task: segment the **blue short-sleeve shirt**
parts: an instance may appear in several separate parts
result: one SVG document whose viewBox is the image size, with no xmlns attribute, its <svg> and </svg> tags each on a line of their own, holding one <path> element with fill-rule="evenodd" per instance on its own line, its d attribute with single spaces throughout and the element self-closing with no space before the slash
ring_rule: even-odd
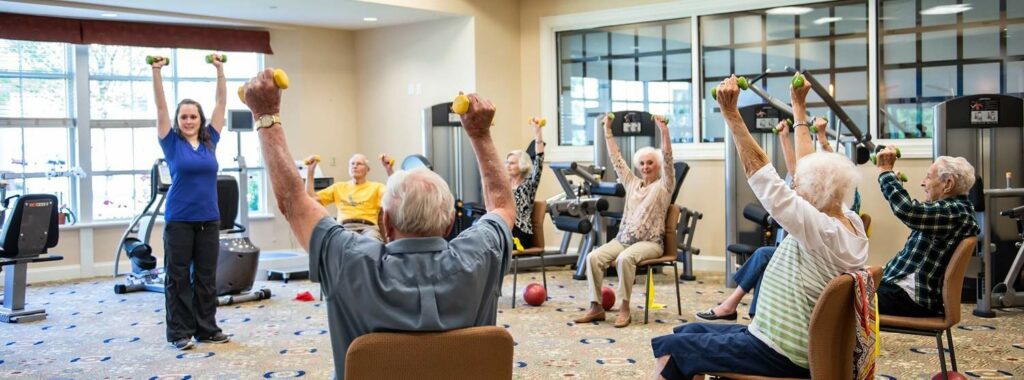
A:
<svg viewBox="0 0 1024 380">
<path fill-rule="evenodd" d="M 219 220 L 220 216 L 217 200 L 217 174 L 219 167 L 214 150 L 208 150 L 206 144 L 200 143 L 198 149 L 193 149 L 189 143 L 176 132 L 172 131 L 159 141 L 172 178 L 172 183 L 166 198 L 164 217 L 165 221 L 186 222 L 202 222 Z M 211 136 L 212 144 L 215 148 L 221 136 L 211 124 L 206 126 Z"/>
<path fill-rule="evenodd" d="M 385 245 L 377 240 L 346 230 L 331 217 L 323 217 L 314 229 L 310 243 L 310 272 L 312 280 L 321 282 L 327 302 L 328 319 L 336 376 L 344 378 L 345 358 L 349 345 L 359 336 L 374 332 L 399 331 L 443 331 L 474 326 L 495 325 L 498 299 L 503 276 L 508 272 L 512 241 L 510 228 L 500 216 L 489 213 L 449 242 L 440 237 L 399 239 Z"/>
</svg>

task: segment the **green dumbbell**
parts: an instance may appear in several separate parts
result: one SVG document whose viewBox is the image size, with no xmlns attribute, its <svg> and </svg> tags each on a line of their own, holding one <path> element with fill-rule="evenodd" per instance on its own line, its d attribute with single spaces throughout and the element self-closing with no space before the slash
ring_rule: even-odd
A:
<svg viewBox="0 0 1024 380">
<path fill-rule="evenodd" d="M 151 56 L 146 56 L 146 62 L 148 65 L 152 65 L 157 62 L 164 61 L 164 65 L 169 65 L 170 61 L 170 57 L 157 56 L 153 56 L 149 55 Z"/>
<path fill-rule="evenodd" d="M 227 58 L 226 54 L 209 54 L 205 56 L 206 63 L 211 64 L 212 64 L 215 58 L 218 58 L 221 63 L 225 63 L 227 62 Z"/>
<path fill-rule="evenodd" d="M 799 73 L 795 73 L 791 81 L 791 84 L 793 88 L 799 88 L 804 86 L 805 84 L 805 79 L 803 75 L 798 72 Z"/>
<path fill-rule="evenodd" d="M 872 154 L 870 157 L 871 162 L 876 165 L 877 165 L 877 152 L 879 152 L 885 148 L 885 146 L 884 145 L 880 145 L 876 147 L 876 153 Z M 896 152 L 896 156 L 897 158 L 901 158 L 902 157 L 901 150 L 897 147 L 895 148 Z"/>
<path fill-rule="evenodd" d="M 786 119 L 783 121 L 787 124 L 786 125 L 787 128 L 793 125 L 793 123 L 792 119 Z M 772 129 L 772 133 L 775 135 L 777 135 L 780 133 L 780 129 L 777 127 L 773 127 Z"/>
<path fill-rule="evenodd" d="M 903 173 L 899 171 L 896 171 L 894 174 L 896 175 L 899 181 L 904 183 L 908 182 L 908 177 Z"/>
<path fill-rule="evenodd" d="M 737 86 L 742 90 L 749 90 L 749 81 L 743 76 L 737 77 Z M 717 86 L 711 88 L 711 95 L 713 99 L 717 101 Z"/>
</svg>

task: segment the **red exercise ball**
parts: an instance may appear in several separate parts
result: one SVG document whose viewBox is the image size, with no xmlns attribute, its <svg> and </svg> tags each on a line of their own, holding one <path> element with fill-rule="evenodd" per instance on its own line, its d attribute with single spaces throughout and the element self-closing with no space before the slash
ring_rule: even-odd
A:
<svg viewBox="0 0 1024 380">
<path fill-rule="evenodd" d="M 951 371 L 947 371 L 948 379 L 951 380 L 968 380 L 965 376 L 957 372 Z M 936 373 L 932 378 L 932 380 L 944 380 L 943 373 Z"/>
<path fill-rule="evenodd" d="M 523 300 L 528 304 L 532 306 L 539 306 L 543 304 L 547 297 L 546 291 L 544 287 L 538 284 L 534 283 L 528 286 L 524 289 L 523 296 Z"/>
<path fill-rule="evenodd" d="M 615 293 L 613 289 L 609 287 L 605 286 L 606 287 L 602 287 L 602 305 L 603 309 L 607 311 L 612 309 L 615 305 L 616 299 Z"/>
</svg>

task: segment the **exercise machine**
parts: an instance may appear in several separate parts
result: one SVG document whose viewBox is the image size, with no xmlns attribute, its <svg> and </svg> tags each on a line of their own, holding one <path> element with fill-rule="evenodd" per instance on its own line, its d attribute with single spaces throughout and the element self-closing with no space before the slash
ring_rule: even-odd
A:
<svg viewBox="0 0 1024 380">
<path fill-rule="evenodd" d="M 1015 306 L 1024 304 L 1024 286 L 1022 286 L 1021 275 L 1024 264 L 1024 206 L 1019 206 L 1013 209 L 1000 212 L 1000 216 L 1008 217 L 1016 221 L 1018 231 L 1018 235 L 1021 241 L 1016 242 L 1015 245 L 1018 249 L 1013 262 L 1003 281 L 995 285 L 992 291 L 993 303 L 1006 307 Z"/>
<path fill-rule="evenodd" d="M 563 257 L 574 261 L 576 269 L 573 277 L 578 280 L 585 279 L 586 255 L 595 248 L 604 242 L 603 238 L 606 226 L 600 214 L 608 209 L 608 200 L 595 194 L 617 194 L 621 197 L 624 192 L 622 186 L 615 183 L 603 183 L 598 180 L 604 169 L 591 166 L 584 166 L 574 162 L 553 162 L 550 166 L 564 192 L 546 200 L 548 212 L 556 229 L 564 232 L 558 256 L 548 258 L 549 262 L 555 261 L 556 257 Z M 576 254 L 568 253 L 573 235 L 580 235 L 579 245 Z M 575 176 L 582 182 L 577 186 L 568 177 Z"/>
<path fill-rule="evenodd" d="M 1017 297 L 1005 297 L 997 302 L 993 279 L 1005 277 L 1014 258 L 1018 236 L 1017 225 L 1009 218 L 1000 218 L 995 213 L 999 210 L 1007 210 L 1024 203 L 1024 188 L 1015 177 L 1024 176 L 1024 101 L 1017 97 L 995 94 L 981 94 L 959 97 L 937 104 L 934 108 L 934 156 L 962 156 L 972 164 L 980 180 L 974 185 L 981 190 L 981 194 L 973 194 L 972 199 L 982 232 L 979 256 L 973 257 L 965 277 L 976 278 L 978 282 L 965 281 L 966 294 L 977 294 L 977 305 L 972 314 L 981 317 L 995 317 L 992 307 L 1024 306 Z"/>
<path fill-rule="evenodd" d="M 56 196 L 49 194 L 28 194 L 3 199 L 3 224 L 0 230 L 0 271 L 4 271 L 4 296 L 0 312 L 0 322 L 11 323 L 19 323 L 43 320 L 47 315 L 44 309 L 26 309 L 27 270 L 28 264 L 62 260 L 63 256 L 47 254 L 48 249 L 57 246 L 59 239 L 59 232 L 57 216 L 58 201 Z"/>
</svg>

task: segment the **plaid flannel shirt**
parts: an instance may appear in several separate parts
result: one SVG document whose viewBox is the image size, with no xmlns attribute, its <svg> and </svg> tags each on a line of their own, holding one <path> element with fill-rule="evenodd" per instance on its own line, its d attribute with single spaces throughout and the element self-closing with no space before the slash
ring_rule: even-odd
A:
<svg viewBox="0 0 1024 380">
<path fill-rule="evenodd" d="M 941 313 L 943 309 L 942 286 L 946 268 L 956 248 L 961 241 L 970 236 L 976 236 L 980 230 L 975 218 L 973 207 L 965 194 L 932 202 L 920 202 L 911 198 L 893 172 L 885 172 L 878 177 L 882 193 L 897 218 L 912 230 L 902 251 L 889 261 L 884 268 L 882 282 L 891 285 L 898 286 L 898 282 L 907 276 L 914 276 L 916 293 L 912 298 L 922 307 Z"/>
</svg>

